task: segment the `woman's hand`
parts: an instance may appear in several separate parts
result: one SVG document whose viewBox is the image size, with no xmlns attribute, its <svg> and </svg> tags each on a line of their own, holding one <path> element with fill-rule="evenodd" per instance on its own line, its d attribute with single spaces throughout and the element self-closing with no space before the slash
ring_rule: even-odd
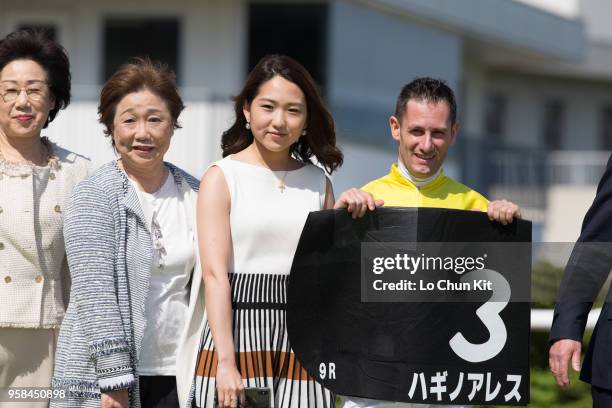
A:
<svg viewBox="0 0 612 408">
<path fill-rule="evenodd" d="M 101 408 L 129 408 L 129 395 L 127 389 L 121 389 L 119 390 L 111 391 L 101 394 Z"/>
<path fill-rule="evenodd" d="M 216 382 L 218 405 L 219 408 L 236 408 L 239 400 L 243 405 L 245 402 L 245 396 L 244 387 L 241 376 L 234 362 L 225 362 L 219 361 L 217 368 Z"/>
<path fill-rule="evenodd" d="M 353 219 L 360 218 L 364 216 L 367 210 L 373 211 L 374 209 L 383 205 L 385 201 L 381 200 L 375 200 L 371 194 L 362 190 L 355 188 L 353 188 L 344 192 L 340 195 L 333 208 L 336 209 L 346 208 L 349 213 L 351 213 Z"/>
</svg>

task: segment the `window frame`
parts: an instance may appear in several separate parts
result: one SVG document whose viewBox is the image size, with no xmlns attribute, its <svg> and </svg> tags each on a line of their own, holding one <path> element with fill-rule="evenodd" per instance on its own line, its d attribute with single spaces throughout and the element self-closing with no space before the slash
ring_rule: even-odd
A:
<svg viewBox="0 0 612 408">
<path fill-rule="evenodd" d="M 67 15 L 56 11 L 48 10 L 46 11 L 9 12 L 6 18 L 6 26 L 8 30 L 6 34 L 17 30 L 21 25 L 28 24 L 50 25 L 54 27 L 56 36 L 55 40 L 64 47 L 68 51 L 73 47 L 68 34 L 69 19 Z"/>
</svg>

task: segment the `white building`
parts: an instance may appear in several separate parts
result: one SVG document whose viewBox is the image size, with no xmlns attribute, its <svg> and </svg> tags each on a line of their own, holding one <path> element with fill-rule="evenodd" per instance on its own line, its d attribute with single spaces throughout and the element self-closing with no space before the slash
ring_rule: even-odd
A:
<svg viewBox="0 0 612 408">
<path fill-rule="evenodd" d="M 96 120 L 97 98 L 101 83 L 126 57 L 147 54 L 165 61 L 176 70 L 187 108 L 181 119 L 184 129 L 177 131 L 168 159 L 200 176 L 208 164 L 220 155 L 219 144 L 221 132 L 232 122 L 231 95 L 238 93 L 248 71 L 261 56 L 271 52 L 287 53 L 301 61 L 319 82 L 336 121 L 346 163 L 334 178 L 337 192 L 385 174 L 397 153 L 386 124 L 401 86 L 417 76 L 443 77 L 457 91 L 462 131 L 445 171 L 486 194 L 518 200 L 537 224 L 535 237 L 551 240 L 573 239 L 607 155 L 592 151 L 612 148 L 612 106 L 607 91 L 612 89 L 612 65 L 606 65 L 612 34 L 607 32 L 607 20 L 597 7 L 608 7 L 605 0 L 323 0 L 316 1 L 180 0 L 30 0 L 0 0 L 0 35 L 22 27 L 47 27 L 70 52 L 73 76 L 73 104 L 49 127 L 48 134 L 60 143 L 92 158 L 98 165 L 114 155 Z M 567 209 L 555 205 L 557 198 L 578 198 L 575 225 L 566 225 Z M 576 176 L 575 168 L 587 173 L 574 180 L 562 172 L 569 169 Z M 610 134 L 610 141 L 602 144 L 599 134 Z"/>
<path fill-rule="evenodd" d="M 579 21 L 584 25 L 585 43 L 580 59 L 552 63 L 548 60 L 537 58 L 519 59 L 503 56 L 492 61 L 485 98 L 490 108 L 490 127 L 484 131 L 506 148 L 497 150 L 497 181 L 502 187 L 496 189 L 498 193 L 506 194 L 519 193 L 519 198 L 532 209 L 531 214 L 542 226 L 540 238 L 547 241 L 572 241 L 577 238 L 583 216 L 594 197 L 596 185 L 602 174 L 612 146 L 612 30 L 607 21 L 612 12 L 612 3 L 604 0 L 520 0 L 545 8 L 551 12 L 574 21 Z"/>
</svg>

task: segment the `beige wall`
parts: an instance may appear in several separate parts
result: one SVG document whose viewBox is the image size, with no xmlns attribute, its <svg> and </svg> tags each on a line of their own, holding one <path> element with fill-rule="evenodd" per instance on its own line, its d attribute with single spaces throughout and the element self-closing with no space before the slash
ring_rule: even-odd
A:
<svg viewBox="0 0 612 408">
<path fill-rule="evenodd" d="M 543 236 L 543 240 L 547 242 L 575 242 L 579 235 L 583 219 L 595 196 L 596 186 L 551 186 L 547 192 L 547 199 L 548 205 L 545 217 L 545 227 Z"/>
<path fill-rule="evenodd" d="M 577 18 L 580 13 L 580 0 L 515 0 L 515 1 L 526 4 L 533 7 L 539 8 L 548 12 L 553 13 L 566 18 Z"/>
</svg>

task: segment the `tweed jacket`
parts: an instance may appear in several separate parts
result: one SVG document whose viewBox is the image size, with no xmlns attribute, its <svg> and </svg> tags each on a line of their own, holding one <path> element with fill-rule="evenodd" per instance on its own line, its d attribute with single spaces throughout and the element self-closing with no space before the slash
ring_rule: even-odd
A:
<svg viewBox="0 0 612 408">
<path fill-rule="evenodd" d="M 90 161 L 85 158 L 51 143 L 46 138 L 42 140 L 53 152 L 48 166 L 36 166 L 12 164 L 0 158 L 0 327 L 29 328 L 58 328 L 65 312 L 70 286 L 69 274 L 66 260 L 63 233 L 64 212 L 73 188 L 88 175 Z"/>
<path fill-rule="evenodd" d="M 52 387 L 68 390 L 69 399 L 51 402 L 51 407 L 99 407 L 101 392 L 128 388 L 131 407 L 140 408 L 139 383 L 136 371 L 146 320 L 145 308 L 152 265 L 152 243 L 137 193 L 123 172 L 114 161 L 101 167 L 96 173 L 76 187 L 67 210 L 64 230 L 68 259 L 72 280 L 72 288 L 69 306 L 60 332 Z M 198 183 L 196 179 L 171 164 L 166 163 L 186 203 L 192 207 L 193 225 L 195 225 L 195 205 Z"/>
</svg>

